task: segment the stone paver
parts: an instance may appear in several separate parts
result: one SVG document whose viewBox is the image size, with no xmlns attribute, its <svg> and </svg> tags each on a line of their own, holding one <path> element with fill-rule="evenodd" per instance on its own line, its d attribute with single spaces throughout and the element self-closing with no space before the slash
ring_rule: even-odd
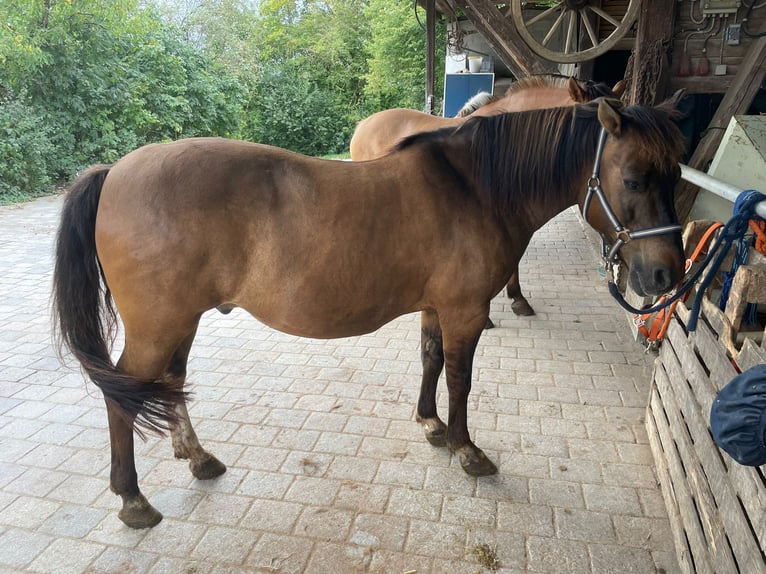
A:
<svg viewBox="0 0 766 574">
<path fill-rule="evenodd" d="M 152 438 L 136 447 L 140 485 L 165 518 L 155 529 L 133 531 L 116 519 L 120 500 L 108 490 L 109 448 L 105 411 L 97 388 L 84 382 L 75 364 L 61 365 L 52 346 L 49 307 L 53 240 L 62 198 L 56 197 L 0 209 L 0 572 L 178 573 L 291 572 L 471 573 L 488 571 L 477 564 L 477 547 L 495 549 L 501 572 L 590 574 L 678 572 L 669 529 L 643 427 L 651 358 L 632 340 L 622 311 L 609 298 L 592 247 L 574 210 L 565 211 L 535 235 L 521 266 L 522 286 L 538 315 L 515 318 L 503 294 L 491 303 L 496 329 L 484 333 L 476 355 L 468 423 L 475 440 L 500 467 L 499 475 L 477 479 L 466 475 L 446 451 L 429 446 L 413 416 L 419 383 L 419 316 L 403 316 L 369 336 L 329 341 L 300 339 L 272 331 L 238 310 L 226 316 L 213 312 L 205 316 L 191 354 L 189 380 L 196 397 L 189 410 L 203 444 L 228 465 L 228 473 L 208 483 L 192 479 L 185 462 L 174 461 L 169 439 Z M 446 416 L 447 395 L 441 381 L 438 402 Z"/>
</svg>

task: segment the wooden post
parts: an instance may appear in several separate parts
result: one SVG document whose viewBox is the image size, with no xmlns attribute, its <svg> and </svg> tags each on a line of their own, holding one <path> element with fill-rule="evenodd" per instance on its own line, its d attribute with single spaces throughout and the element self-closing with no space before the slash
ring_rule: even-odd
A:
<svg viewBox="0 0 766 574">
<path fill-rule="evenodd" d="M 629 80 L 629 89 L 627 100 L 630 104 L 654 105 L 662 101 L 668 94 L 670 60 L 669 51 L 672 44 L 677 0 L 642 0 L 638 21 L 637 38 L 626 76 Z"/>
</svg>

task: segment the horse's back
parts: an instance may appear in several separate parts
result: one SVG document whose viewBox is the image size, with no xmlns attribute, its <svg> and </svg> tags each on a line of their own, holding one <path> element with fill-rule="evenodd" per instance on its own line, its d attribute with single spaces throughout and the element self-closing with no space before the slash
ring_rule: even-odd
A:
<svg viewBox="0 0 766 574">
<path fill-rule="evenodd" d="M 215 138 L 197 138 L 164 144 L 152 144 L 131 152 L 115 164 L 104 182 L 96 224 L 96 247 L 105 278 L 127 327 L 137 318 L 141 320 L 143 302 L 154 301 L 153 308 L 168 315 L 198 314 L 229 299 L 247 277 L 246 265 L 252 250 L 257 250 L 260 243 L 254 244 L 252 230 L 267 227 L 273 203 L 280 201 L 271 182 L 285 160 L 285 152 L 266 146 Z"/>
<path fill-rule="evenodd" d="M 434 191 L 418 184 L 417 165 L 400 156 L 383 160 L 386 165 L 320 160 L 262 145 L 219 139 L 193 139 L 141 148 L 114 164 L 103 188 L 96 229 L 97 249 L 104 273 L 121 313 L 132 308 L 142 313 L 146 301 L 157 301 L 167 312 L 197 315 L 219 305 L 238 305 L 274 328 L 300 335 L 330 337 L 361 334 L 421 305 L 424 286 L 432 273 L 435 227 L 424 214 L 440 208 Z M 379 301 L 391 299 L 396 292 L 396 304 L 381 306 Z"/>
<path fill-rule="evenodd" d="M 511 92 L 477 109 L 470 115 L 477 116 L 482 116 L 513 112 L 569 106 L 575 103 L 567 89 L 558 87 L 538 86 L 540 87 L 530 87 Z"/>
<path fill-rule="evenodd" d="M 415 110 L 404 108 L 395 108 L 378 112 L 361 121 L 357 126 L 350 144 L 350 153 L 352 161 L 360 161 L 374 159 L 386 154 L 404 138 L 417 133 L 434 130 L 459 124 L 460 120 L 431 115 Z"/>
</svg>

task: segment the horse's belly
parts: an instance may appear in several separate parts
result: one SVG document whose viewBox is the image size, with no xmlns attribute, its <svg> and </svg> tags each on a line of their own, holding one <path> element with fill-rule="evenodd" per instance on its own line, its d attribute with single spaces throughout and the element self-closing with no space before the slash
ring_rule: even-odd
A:
<svg viewBox="0 0 766 574">
<path fill-rule="evenodd" d="M 256 304 L 243 304 L 242 307 L 261 322 L 279 331 L 298 336 L 321 339 L 330 339 L 357 336 L 372 332 L 404 313 L 417 310 L 413 308 L 400 308 L 396 306 L 385 308 L 381 305 L 360 308 L 355 305 L 347 305 L 343 308 L 292 305 L 286 300 L 283 305 L 273 306 L 269 308 Z"/>
</svg>

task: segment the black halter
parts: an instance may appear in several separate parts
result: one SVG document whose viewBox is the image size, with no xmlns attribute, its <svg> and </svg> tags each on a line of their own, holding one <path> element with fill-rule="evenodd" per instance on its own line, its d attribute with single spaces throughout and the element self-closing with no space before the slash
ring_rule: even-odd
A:
<svg viewBox="0 0 766 574">
<path fill-rule="evenodd" d="M 588 182 L 588 188 L 583 207 L 583 218 L 590 224 L 588 220 L 588 213 L 591 202 L 594 196 L 598 199 L 616 233 L 617 238 L 612 247 L 608 248 L 602 234 L 602 255 L 606 267 L 619 262 L 619 252 L 622 246 L 633 240 L 682 231 L 682 226 L 678 224 L 659 226 L 632 231 L 624 227 L 611 207 L 601 186 L 599 177 L 601 161 L 608 131 L 602 127 L 600 131 L 592 175 Z"/>
</svg>

